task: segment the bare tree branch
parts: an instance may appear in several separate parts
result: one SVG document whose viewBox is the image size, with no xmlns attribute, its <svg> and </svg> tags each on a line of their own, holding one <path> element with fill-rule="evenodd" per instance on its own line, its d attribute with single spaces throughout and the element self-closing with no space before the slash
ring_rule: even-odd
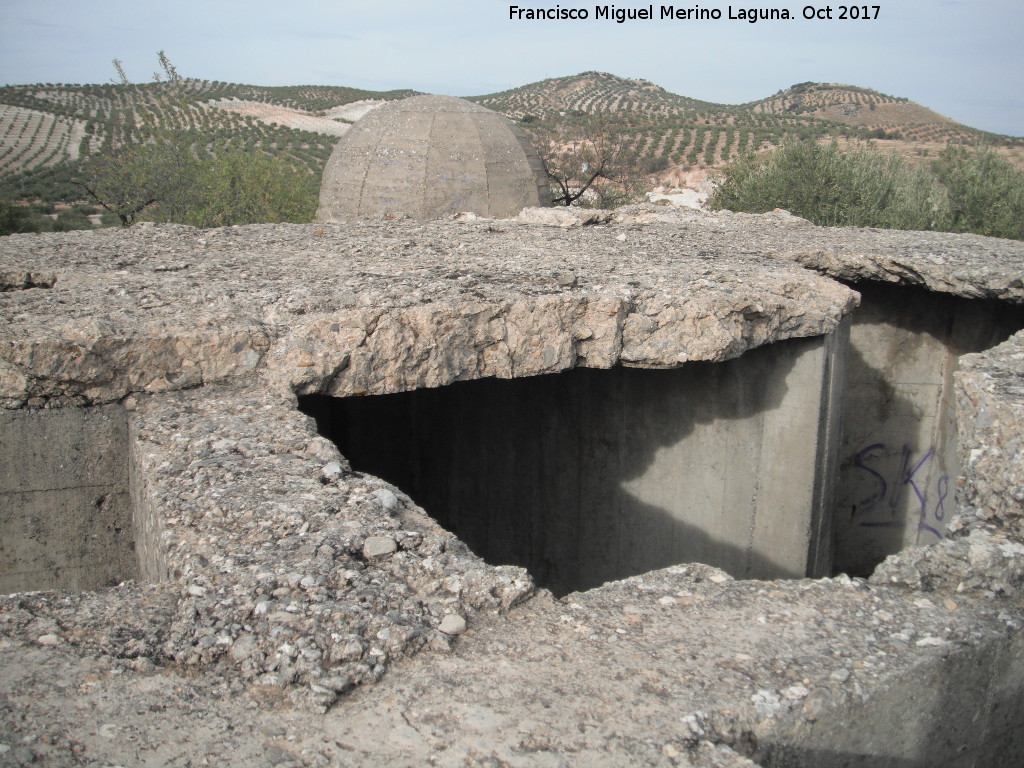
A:
<svg viewBox="0 0 1024 768">
<path fill-rule="evenodd" d="M 110 78 L 112 83 L 124 85 L 129 85 L 130 82 L 124 69 L 122 61 L 116 58 L 113 58 L 112 63 L 118 76 L 117 80 Z"/>
<path fill-rule="evenodd" d="M 589 192 L 603 202 L 620 203 L 634 192 L 637 180 L 629 162 L 625 141 L 621 134 L 615 133 L 599 118 L 591 118 L 584 121 L 572 121 L 558 124 L 534 125 L 530 128 L 551 184 L 554 188 L 553 204 L 568 206 L 578 202 Z"/>
</svg>

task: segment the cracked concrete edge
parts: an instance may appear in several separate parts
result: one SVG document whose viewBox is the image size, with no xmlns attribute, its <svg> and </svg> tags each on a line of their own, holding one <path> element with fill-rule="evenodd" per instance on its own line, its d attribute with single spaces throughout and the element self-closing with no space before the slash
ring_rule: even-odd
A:
<svg viewBox="0 0 1024 768">
<path fill-rule="evenodd" d="M 136 510 L 160 515 L 159 522 L 138 526 L 159 536 L 143 547 L 160 566 L 153 575 L 167 577 L 180 598 L 165 652 L 184 664 L 206 664 L 222 658 L 235 664 L 247 679 L 286 684 L 299 680 L 330 700 L 351 686 L 380 678 L 389 662 L 426 646 L 446 650 L 452 639 L 438 629 L 446 615 L 470 617 L 479 611 L 504 611 L 527 598 L 535 588 L 522 568 L 487 566 L 400 491 L 375 478 L 353 474 L 335 447 L 317 435 L 311 419 L 296 411 L 294 401 L 259 388 L 216 387 L 143 400 L 131 414 L 135 478 L 146 479 L 136 498 Z M 367 541 L 375 536 L 395 544 L 379 555 L 367 551 Z M 321 541 L 309 551 L 305 533 Z M 297 653 L 310 647 L 323 651 L 313 656 Z"/>
<path fill-rule="evenodd" d="M 324 484 L 324 467 L 341 458 L 319 439 L 288 397 L 261 389 L 212 386 L 199 391 L 137 398 L 134 428 L 140 445 L 150 448 L 143 474 L 156 480 L 151 493 L 161 509 L 192 517 L 187 528 L 172 522 L 165 543 L 174 580 L 165 588 L 177 593 L 174 627 L 166 649 L 186 663 L 207 663 L 220 657 L 254 676 L 276 672 L 275 684 L 282 679 L 281 666 L 259 673 L 252 644 L 224 643 L 218 603 L 230 598 L 224 567 L 233 557 L 231 543 L 216 523 L 260 498 L 257 518 L 268 523 L 268 537 L 277 525 L 287 532 L 307 518 L 322 515 L 332 503 L 326 497 L 339 487 L 355 500 L 352 513 L 359 529 L 394 535 L 396 531 L 373 494 L 381 485 L 369 478 L 364 485 L 339 476 Z M 924 599 L 979 600 L 998 612 L 1003 605 L 1009 622 L 1018 611 L 1024 556 L 1020 528 L 1020 500 L 1012 492 L 1019 484 L 1021 452 L 1016 449 L 1024 398 L 1019 386 L 1024 335 L 1020 333 L 996 349 L 963 358 L 957 381 L 965 475 L 960 515 L 948 542 L 893 556 L 876 571 L 870 587 L 904 595 L 907 602 Z M 490 570 L 458 550 L 458 544 L 403 498 L 397 531 L 416 534 L 442 555 L 451 546 L 457 570 L 468 574 L 478 567 L 488 588 L 494 584 Z M 766 737 L 799 727 L 804 714 L 795 710 L 772 723 L 757 726 Z M 453 593 L 445 587 L 445 600 L 455 596 L 463 610 L 500 611 L 500 601 L 474 605 L 464 584 Z M 282 479 L 303 490 L 294 506 L 275 507 L 275 488 Z M 393 645 L 376 659 L 399 658 L 425 639 L 385 637 Z M 339 686 L 374 680 L 378 665 L 361 662 Z M 722 721 L 728 731 L 716 737 L 727 744 L 751 712 L 749 708 Z M 242 570 L 256 571 L 244 557 L 263 558 L 256 542 L 243 542 Z M 296 682 L 316 669 L 295 664 L 282 673 L 286 682 Z M 190 482 L 202 472 L 218 492 L 201 494 Z M 868 698 L 898 683 L 904 671 L 863 692 Z M 288 572 L 274 574 L 292 591 L 309 591 L 300 578 L 291 586 Z M 389 624 L 371 616 L 365 625 L 374 638 Z M 288 568 L 296 559 L 279 550 L 272 552 L 273 563 Z M 934 662 L 931 649 L 924 646 L 915 657 L 925 666 Z M 354 557 L 360 549 L 358 534 L 341 548 Z M 968 642 L 960 646 L 961 655 L 987 651 Z M 593 600 L 611 599 L 611 592 L 594 591 Z M 1007 636 L 1020 638 L 1020 628 L 1007 627 Z M 256 608 L 240 602 L 240 617 Z M 519 600 L 529 593 L 520 587 L 512 587 Z M 308 687 L 324 701 L 332 696 Z M 426 612 L 424 627 L 437 617 Z M 129 592 L 154 588 L 128 587 Z"/>
<path fill-rule="evenodd" d="M 117 401 L 131 393 L 172 391 L 258 374 L 280 391 L 379 394 L 485 376 L 511 377 L 554 372 L 577 366 L 675 367 L 691 360 L 725 361 L 753 347 L 785 339 L 829 333 L 856 304 L 856 294 L 828 279 L 772 261 L 733 263 L 725 250 L 718 271 L 736 270 L 730 286 L 704 278 L 686 279 L 690 272 L 710 274 L 702 256 L 662 260 L 635 254 L 609 233 L 591 229 L 576 245 L 612 253 L 597 256 L 588 271 L 576 265 L 571 281 L 556 273 L 551 287 L 534 275 L 465 274 L 469 281 L 454 289 L 441 273 L 450 269 L 427 247 L 432 262 L 416 268 L 382 258 L 370 283 L 385 293 L 396 280 L 410 287 L 387 296 L 367 295 L 354 307 L 347 291 L 327 291 L 317 302 L 308 301 L 302 280 L 281 276 L 276 252 L 248 253 L 230 241 L 219 259 L 232 264 L 243 253 L 251 269 L 273 272 L 277 283 L 254 292 L 247 306 L 216 313 L 196 303 L 189 262 L 170 266 L 158 255 L 115 269 L 104 261 L 112 236 L 71 238 L 69 246 L 83 249 L 79 266 L 68 266 L 50 289 L 15 291 L 9 303 L 9 336 L 0 342 L 0 405 L 7 408 L 97 404 Z M 238 233 L 261 245 L 266 238 L 284 237 L 291 257 L 304 258 L 303 248 L 319 246 L 317 229 L 256 227 Z M 157 248 L 189 228 L 156 227 L 133 234 L 119 233 L 129 246 Z M 47 240 L 29 240 L 38 252 L 30 257 L 11 247 L 0 253 L 0 261 L 58 261 L 45 247 Z M 482 237 L 490 224 L 433 224 L 445 237 Z M 401 228 L 365 225 L 335 232 L 338 250 L 360 241 L 355 235 Z M 30 318 L 62 312 L 69 302 L 96 307 L 92 317 L 51 316 L 44 325 Z M 615 283 L 598 285 L 624 256 L 637 262 Z M 320 275 L 348 268 L 346 260 L 335 252 L 324 254 Z M 527 234 L 546 247 L 553 243 L 537 227 L 509 224 L 509 232 Z M 230 271 L 209 254 L 211 289 Z M 665 288 L 640 289 L 643 280 L 627 280 L 631 269 Z M 229 293 L 249 289 L 228 280 L 222 289 Z M 119 301 L 97 301 L 97 290 L 117 296 Z M 456 296 L 433 295 L 441 287 Z M 327 310 L 306 303 L 334 304 Z"/>
<path fill-rule="evenodd" d="M 673 366 L 687 360 L 722 360 L 762 343 L 826 332 L 855 302 L 827 280 L 780 269 L 789 260 L 837 279 L 897 282 L 968 297 L 1024 303 L 1024 245 L 968 235 L 818 228 L 788 216 L 667 211 L 656 206 L 637 206 L 615 212 L 572 214 L 573 220 L 601 222 L 560 232 L 548 226 L 478 220 L 418 226 L 402 222 L 339 226 L 266 225 L 206 231 L 171 225 L 133 228 L 130 232 L 13 236 L 0 243 L 0 265 L 13 314 L 7 319 L 11 335 L 0 344 L 0 405 L 7 408 L 112 403 L 129 393 L 169 391 L 249 375 L 259 367 L 286 388 L 339 392 L 389 391 L 430 380 L 445 383 L 461 375 L 529 375 L 579 365 Z M 358 357 L 330 346 L 320 335 L 334 325 L 365 334 L 381 318 L 391 333 L 429 332 L 405 370 L 392 370 L 376 381 L 346 381 L 367 376 Z M 315 299 L 300 281 L 282 280 L 272 264 L 308 263 L 308 253 L 319 253 L 318 275 L 350 250 L 363 253 L 381 248 L 381 258 L 360 284 L 371 287 L 365 297 L 343 286 Z M 442 370 L 453 363 L 428 347 L 444 340 L 443 314 L 453 314 L 464 334 L 470 324 L 457 310 L 468 302 L 511 320 L 504 335 L 478 324 L 486 338 L 468 340 L 477 359 L 456 361 L 467 373 Z M 546 302 L 561 303 L 564 320 L 554 343 L 538 349 L 516 346 L 554 329 L 532 327 L 528 317 Z M 699 278 L 736 253 L 761 255 L 763 274 L 754 276 L 746 263 L 727 285 Z M 499 234 L 522 240 L 501 241 L 502 265 L 491 284 L 469 253 L 494 250 Z M 239 306 L 196 303 L 195 286 L 205 285 L 217 295 L 257 290 Z M 18 294 L 61 299 L 26 305 L 49 318 L 45 328 L 26 324 Z M 543 253 L 556 268 L 550 280 L 518 262 Z M 112 298 L 97 304 L 92 317 L 64 317 L 70 302 L 88 307 L 99 293 Z M 236 269 L 270 276 L 265 285 L 226 280 L 225 275 Z M 417 262 L 397 262 L 388 278 L 393 254 L 411 252 Z M 452 262 L 435 258 L 444 247 L 452 248 Z M 618 283 L 608 270 L 626 269 Z M 416 300 L 417 285 L 432 295 Z M 729 291 L 736 302 L 722 306 Z"/>
<path fill-rule="evenodd" d="M 914 250 L 906 253 L 889 253 L 871 248 L 870 231 L 854 230 L 846 242 L 831 248 L 800 248 L 783 251 L 779 255 L 816 271 L 846 282 L 856 282 L 866 280 L 921 287 L 937 293 L 946 293 L 973 299 L 992 299 L 1020 304 L 1024 302 L 1024 284 L 1019 273 L 1020 258 L 1015 254 L 1017 241 L 1002 241 L 1010 245 L 993 247 L 991 255 L 982 263 L 957 264 L 953 270 L 947 267 L 954 258 L 950 252 L 957 240 L 947 240 L 938 248 L 930 248 L 927 239 Z M 948 238 L 964 238 L 971 243 L 976 236 L 964 235 L 952 236 Z M 1005 256 L 1008 263 L 999 262 Z"/>
<path fill-rule="evenodd" d="M 598 296 L 550 296 L 517 303 L 468 302 L 459 306 L 444 303 L 394 310 L 369 310 L 349 317 L 321 316 L 301 319 L 268 353 L 262 375 L 277 391 L 307 394 L 316 392 L 336 396 L 391 393 L 492 376 L 510 378 L 554 373 L 577 367 L 609 368 L 617 364 L 642 368 L 672 368 L 691 360 L 724 361 L 755 347 L 789 338 L 830 333 L 851 308 L 856 298 L 852 293 L 830 305 L 833 311 L 807 317 L 794 301 L 764 299 L 739 306 L 717 306 L 713 299 L 694 298 L 680 302 L 650 303 L 641 308 L 619 298 Z"/>
</svg>

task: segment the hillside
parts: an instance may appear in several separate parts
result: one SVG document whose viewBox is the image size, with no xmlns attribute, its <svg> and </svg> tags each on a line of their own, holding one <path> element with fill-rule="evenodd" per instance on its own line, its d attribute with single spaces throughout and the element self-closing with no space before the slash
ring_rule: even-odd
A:
<svg viewBox="0 0 1024 768">
<path fill-rule="evenodd" d="M 869 89 L 846 85 L 819 83 L 805 83 L 795 85 L 772 96 L 745 106 L 758 113 L 804 115 L 866 128 L 873 131 L 897 132 L 904 138 L 922 141 L 969 141 L 984 133 L 963 125 L 905 98 L 891 96 Z"/>
<path fill-rule="evenodd" d="M 355 118 L 337 114 L 338 106 L 399 98 L 413 94 L 410 90 L 379 92 L 332 86 L 265 87 L 187 79 L 174 83 L 77 85 L 57 84 L 11 85 L 0 88 L 0 197 L 17 198 L 49 197 L 59 199 L 76 193 L 67 183 L 77 161 L 111 143 L 146 141 L 158 131 L 175 131 L 198 154 L 216 152 L 218 147 L 259 150 L 283 156 L 319 175 L 337 139 Z"/>
<path fill-rule="evenodd" d="M 544 80 L 502 92 L 469 98 L 475 102 L 501 112 L 514 119 L 527 117 L 548 118 L 570 114 L 597 114 L 640 113 L 653 118 L 680 116 L 688 111 L 704 108 L 711 109 L 724 107 L 673 94 L 646 80 L 627 79 L 600 72 L 585 72 L 578 75 Z"/>
<path fill-rule="evenodd" d="M 0 86 L 0 198 L 74 199 L 77 190 L 68 182 L 81 159 L 113 143 L 146 141 L 158 131 L 174 131 L 200 155 L 227 147 L 278 154 L 318 176 L 336 141 L 348 125 L 378 103 L 411 95 L 411 90 L 377 92 L 334 86 L 267 87 L 187 79 L 181 81 L 132 85 L 37 84 Z M 1024 139 L 997 136 L 964 126 L 910 101 L 860 87 L 804 82 L 761 100 L 741 105 L 715 104 L 671 93 L 651 82 L 586 71 L 574 76 L 549 79 L 498 93 L 469 97 L 472 101 L 497 110 L 522 123 L 527 129 L 543 126 L 556 132 L 596 116 L 622 137 L 644 171 L 655 172 L 722 166 L 744 151 L 767 149 L 793 137 L 842 140 L 884 138 L 906 154 L 932 155 L 948 142 L 974 142 L 982 139 L 1000 145 L 1020 157 Z"/>
<path fill-rule="evenodd" d="M 594 115 L 624 133 L 630 149 L 646 169 L 720 167 L 744 151 L 772 148 L 791 138 L 896 140 L 900 152 L 907 155 L 934 156 L 947 142 L 972 143 L 982 140 L 1016 150 L 1024 149 L 1024 139 L 997 136 L 955 122 L 905 98 L 892 97 L 870 89 L 844 85 L 812 83 L 797 84 L 762 100 L 740 105 L 715 104 L 677 95 L 647 81 L 627 79 L 604 73 L 585 72 L 575 76 L 550 79 L 506 91 L 470 98 L 475 102 L 491 107 L 527 124 L 580 121 Z"/>
</svg>

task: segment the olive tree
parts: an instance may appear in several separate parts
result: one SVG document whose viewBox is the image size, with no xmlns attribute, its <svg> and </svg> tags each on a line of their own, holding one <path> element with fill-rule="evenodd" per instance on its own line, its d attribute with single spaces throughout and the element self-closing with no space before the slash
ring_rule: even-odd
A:
<svg viewBox="0 0 1024 768">
<path fill-rule="evenodd" d="M 127 227 L 134 223 L 143 212 L 158 204 L 173 206 L 187 195 L 194 182 L 198 164 L 191 152 L 189 142 L 172 135 L 162 135 L 150 143 L 110 145 L 84 163 L 79 174 L 73 181 L 91 201 L 117 217 L 122 226 Z"/>
<path fill-rule="evenodd" d="M 552 200 L 555 205 L 569 206 L 579 202 L 589 192 L 596 197 L 601 205 L 609 207 L 620 204 L 635 195 L 640 179 L 622 132 L 613 130 L 599 118 L 587 118 L 552 124 L 531 124 L 529 129 L 545 167 L 552 189 Z"/>
<path fill-rule="evenodd" d="M 315 212 L 318 181 L 308 170 L 258 150 L 248 151 L 222 146 L 210 157 L 203 148 L 194 147 L 192 138 L 186 134 L 160 134 L 148 143 L 127 145 L 107 150 L 91 159 L 75 181 L 88 197 L 104 210 L 116 216 L 121 225 L 127 227 L 142 219 L 207 227 L 266 222 L 309 222 Z"/>
</svg>

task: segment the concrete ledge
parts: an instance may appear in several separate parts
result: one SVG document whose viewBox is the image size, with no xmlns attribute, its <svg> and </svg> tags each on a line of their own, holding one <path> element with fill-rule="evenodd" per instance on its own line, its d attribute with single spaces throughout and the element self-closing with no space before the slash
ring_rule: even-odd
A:
<svg viewBox="0 0 1024 768">
<path fill-rule="evenodd" d="M 357 225 L 269 225 L 202 231 L 172 225 L 35 237 L 18 235 L 0 240 L 0 270 L 54 273 L 53 287 L 7 292 L 0 306 L 0 406 L 11 407 L 112 402 L 134 392 L 156 393 L 258 375 L 280 392 L 385 393 L 485 376 L 509 377 L 550 373 L 582 365 L 606 368 L 619 362 L 636 367 L 675 367 L 689 360 L 725 360 L 772 341 L 829 333 L 856 304 L 856 294 L 831 281 L 784 262 L 764 263 L 757 233 L 692 233 L 677 226 L 667 233 L 623 225 L 566 230 L 487 220 L 472 222 L 405 222 Z"/>
<path fill-rule="evenodd" d="M 55 272 L 56 283 L 6 292 L 1 301 L 0 379 L 8 406 L 122 401 L 131 423 L 130 487 L 150 577 L 168 581 L 81 595 L 34 593 L 0 597 L 0 671 L 10 706 L 0 709 L 3 731 L 25 741 L 24 712 L 53 725 L 51 743 L 30 746 L 58 766 L 79 758 L 122 764 L 130 748 L 141 763 L 168 757 L 186 730 L 204 735 L 190 753 L 248 765 L 268 754 L 310 763 L 419 765 L 501 760 L 510 765 L 587 764 L 740 765 L 744 755 L 764 765 L 1016 765 L 1020 749 L 1024 554 L 1017 495 L 1023 335 L 962 362 L 956 401 L 963 480 L 956 516 L 943 543 L 892 555 L 870 579 L 739 581 L 708 565 L 677 565 L 559 600 L 535 589 L 519 568 L 486 566 L 395 487 L 356 472 L 295 408 L 295 392 L 383 393 L 470 378 L 628 364 L 670 368 L 694 360 L 730 360 L 759 345 L 792 338 L 805 345 L 838 328 L 856 300 L 848 288 L 766 257 L 787 252 L 909 254 L 906 281 L 939 286 L 942 274 L 919 269 L 937 240 L 920 234 L 829 231 L 774 220 L 721 216 L 563 231 L 485 222 L 339 230 L 279 227 L 200 232 L 178 228 L 4 239 L 0 253 L 5 272 Z M 947 253 L 1020 259 L 1024 245 L 952 237 Z M 986 268 L 955 290 L 1017 300 L 1000 267 Z M 118 730 L 81 721 L 82 701 Z M 191 317 L 182 347 L 170 342 Z"/>
</svg>

